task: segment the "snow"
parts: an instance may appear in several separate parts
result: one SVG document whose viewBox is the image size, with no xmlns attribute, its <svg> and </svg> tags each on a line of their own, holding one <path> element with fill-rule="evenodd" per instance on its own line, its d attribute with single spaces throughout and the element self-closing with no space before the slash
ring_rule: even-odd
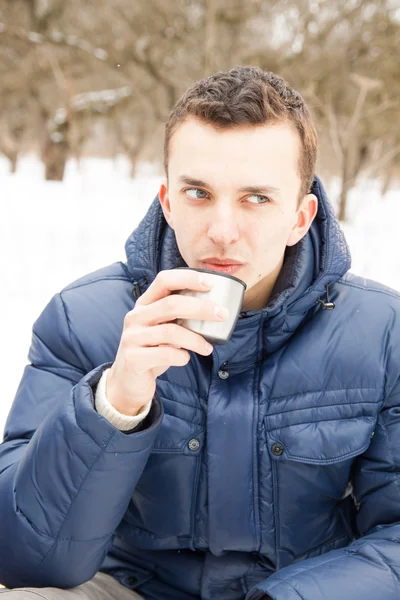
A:
<svg viewBox="0 0 400 600">
<path fill-rule="evenodd" d="M 135 181 L 129 178 L 129 166 L 122 158 L 115 162 L 93 159 L 85 162 L 79 170 L 75 162 L 68 163 L 64 182 L 44 182 L 42 165 L 34 157 L 27 157 L 18 166 L 17 175 L 8 175 L 8 162 L 0 160 L 1 199 L 0 242 L 0 265 L 3 282 L 0 300 L 0 328 L 2 339 L 0 354 L 2 389 L 0 409 L 0 441 L 8 413 L 24 369 L 31 340 L 32 325 L 52 296 L 69 283 L 90 272 L 119 260 L 125 260 L 124 244 L 147 210 L 158 191 L 161 177 L 153 174 L 150 166 L 146 165 Z"/>
<path fill-rule="evenodd" d="M 124 243 L 144 215 L 157 192 L 161 179 L 150 166 L 145 164 L 135 180 L 129 179 L 129 165 L 121 158 L 113 162 L 99 159 L 85 160 L 79 168 L 74 161 L 68 163 L 64 183 L 44 182 L 43 167 L 34 157 L 27 157 L 19 162 L 17 174 L 8 175 L 8 161 L 0 160 L 1 195 L 0 244 L 0 263 L 3 282 L 0 300 L 0 329 L 2 336 L 0 351 L 0 363 L 2 367 L 2 400 L 0 406 L 0 432 L 4 429 L 5 421 L 27 361 L 32 325 L 53 295 L 70 282 L 87 273 L 119 260 L 125 260 Z M 400 290 L 400 253 L 397 248 L 400 217 L 399 191 L 392 191 L 383 200 L 380 196 L 377 182 L 364 182 L 350 194 L 349 205 L 350 223 L 343 227 L 353 255 L 352 272 L 379 281 Z M 338 185 L 334 182 L 326 186 L 328 192 L 336 194 Z"/>
</svg>

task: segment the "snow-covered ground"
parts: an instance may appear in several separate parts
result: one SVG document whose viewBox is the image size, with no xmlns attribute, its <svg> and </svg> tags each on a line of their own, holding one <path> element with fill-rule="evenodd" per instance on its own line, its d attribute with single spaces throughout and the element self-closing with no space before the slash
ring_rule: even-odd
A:
<svg viewBox="0 0 400 600">
<path fill-rule="evenodd" d="M 78 170 L 75 163 L 69 163 L 63 183 L 43 181 L 43 168 L 33 157 L 22 160 L 16 175 L 8 175 L 6 161 L 0 161 L 1 200 L 0 237 L 0 271 L 2 278 L 0 301 L 0 330 L 1 334 L 0 357 L 2 388 L 0 407 L 0 442 L 2 438 L 6 418 L 23 372 L 31 339 L 32 325 L 52 296 L 70 282 L 85 274 L 119 260 L 125 260 L 124 243 L 144 214 L 157 193 L 161 178 L 145 171 L 134 181 L 128 178 L 129 168 L 125 161 L 89 160 Z"/>
<path fill-rule="evenodd" d="M 36 159 L 28 157 L 21 161 L 16 175 L 8 175 L 8 162 L 0 160 L 1 201 L 0 238 L 0 261 L 2 281 L 0 300 L 0 328 L 1 336 L 0 355 L 2 390 L 0 406 L 0 441 L 6 418 L 27 360 L 32 325 L 53 294 L 72 281 L 89 272 L 116 261 L 125 259 L 124 246 L 126 239 L 140 221 L 157 192 L 161 178 L 151 172 L 148 165 L 133 182 L 128 176 L 129 167 L 125 161 L 88 160 L 79 168 L 72 162 L 68 164 L 65 180 L 61 183 L 43 181 L 43 169 Z M 353 255 L 352 271 L 400 290 L 400 253 L 397 246 L 400 217 L 400 190 L 391 192 L 382 201 L 375 185 L 367 181 L 350 195 L 350 224 L 344 227 Z M 334 192 L 333 184 L 326 189 Z"/>
</svg>

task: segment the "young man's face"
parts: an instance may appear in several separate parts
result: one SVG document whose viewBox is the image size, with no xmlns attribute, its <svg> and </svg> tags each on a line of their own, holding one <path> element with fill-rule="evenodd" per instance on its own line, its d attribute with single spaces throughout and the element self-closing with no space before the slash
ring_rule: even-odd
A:
<svg viewBox="0 0 400 600">
<path fill-rule="evenodd" d="M 252 126 L 239 126 L 228 129 L 216 129 L 211 125 L 191 117 L 178 127 L 170 140 L 168 178 L 161 186 L 159 196 L 165 218 L 174 231 L 180 253 L 189 267 L 214 269 L 212 259 L 227 259 L 242 265 L 224 270 L 243 280 L 248 285 L 241 310 L 260 309 L 266 305 L 283 264 L 285 248 L 295 244 L 306 234 L 317 212 L 317 198 L 311 194 L 304 197 L 300 209 L 297 208 L 300 183 L 298 164 L 300 140 L 294 128 L 287 124 Z"/>
</svg>

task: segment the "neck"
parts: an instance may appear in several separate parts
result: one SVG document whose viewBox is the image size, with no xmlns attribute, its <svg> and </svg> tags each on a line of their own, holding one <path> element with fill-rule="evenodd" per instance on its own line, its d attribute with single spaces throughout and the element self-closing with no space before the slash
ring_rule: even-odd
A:
<svg viewBox="0 0 400 600">
<path fill-rule="evenodd" d="M 284 262 L 284 254 L 281 260 L 271 273 L 248 290 L 246 292 L 243 301 L 241 311 L 253 310 L 260 310 L 267 306 L 267 305 L 280 273 Z"/>
</svg>

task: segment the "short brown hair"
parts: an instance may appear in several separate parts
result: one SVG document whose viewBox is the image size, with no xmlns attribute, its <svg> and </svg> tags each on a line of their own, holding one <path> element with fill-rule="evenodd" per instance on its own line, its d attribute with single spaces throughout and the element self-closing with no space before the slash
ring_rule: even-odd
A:
<svg viewBox="0 0 400 600">
<path fill-rule="evenodd" d="M 220 72 L 192 84 L 176 103 L 166 124 L 164 147 L 164 166 L 167 174 L 170 140 L 178 125 L 185 121 L 187 117 L 192 116 L 220 128 L 229 128 L 239 125 L 251 125 L 274 124 L 286 122 L 294 125 L 300 137 L 302 150 L 299 159 L 299 173 L 301 180 L 299 195 L 299 203 L 310 190 L 313 181 L 317 150 L 317 133 L 309 111 L 301 95 L 289 86 L 283 78 L 271 72 L 267 72 L 255 67 L 238 66 L 226 72 Z"/>
</svg>

